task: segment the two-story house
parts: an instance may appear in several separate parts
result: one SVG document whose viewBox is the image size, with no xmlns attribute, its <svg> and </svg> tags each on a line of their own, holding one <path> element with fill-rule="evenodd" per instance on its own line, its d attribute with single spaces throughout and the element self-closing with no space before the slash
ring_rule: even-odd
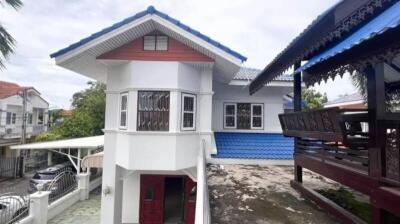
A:
<svg viewBox="0 0 400 224">
<path fill-rule="evenodd" d="M 47 101 L 42 98 L 40 93 L 34 87 L 23 87 L 11 82 L 0 81 L 0 158 L 1 162 L 0 169 L 0 176 L 7 176 L 14 175 L 12 171 L 16 169 L 12 167 L 15 163 L 14 158 L 20 155 L 16 155 L 14 150 L 9 149 L 10 145 L 20 144 L 23 131 L 23 121 L 24 101 L 25 101 L 25 112 L 26 126 L 25 130 L 26 141 L 28 141 L 33 137 L 47 130 L 47 113 L 49 105 Z M 26 101 L 24 98 L 24 91 L 26 94 Z"/>
<path fill-rule="evenodd" d="M 197 157 L 202 147 L 206 148 L 208 156 L 218 153 L 213 132 L 236 133 L 281 133 L 277 114 L 284 112 L 284 97 L 291 89 L 290 77 L 275 80 L 271 85 L 250 96 L 248 90 L 249 81 L 257 74 L 256 70 L 241 67 L 246 57 L 150 6 L 148 9 L 100 31 L 51 55 L 55 60 L 57 65 L 107 84 L 104 155 L 103 162 L 103 191 L 101 213 L 101 223 L 194 223 L 195 212 Z"/>
</svg>

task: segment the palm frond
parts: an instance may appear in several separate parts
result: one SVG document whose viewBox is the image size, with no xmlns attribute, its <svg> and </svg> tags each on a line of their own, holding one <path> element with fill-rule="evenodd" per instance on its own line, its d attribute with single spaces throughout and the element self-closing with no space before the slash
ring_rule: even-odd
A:
<svg viewBox="0 0 400 224">
<path fill-rule="evenodd" d="M 367 102 L 367 81 L 366 77 L 362 73 L 356 72 L 355 73 L 351 75 L 351 80 L 353 85 L 363 97 L 365 102 Z"/>
<path fill-rule="evenodd" d="M 18 8 L 22 7 L 23 4 L 21 0 L 0 0 L 0 4 L 3 6 L 7 4 L 8 5 L 14 8 L 15 9 L 20 9 Z"/>
<path fill-rule="evenodd" d="M 4 27 L 0 25 L 0 69 L 1 71 L 4 67 L 5 69 L 4 61 L 9 55 L 10 54 L 14 52 L 15 42 L 14 38 L 8 33 Z"/>
</svg>

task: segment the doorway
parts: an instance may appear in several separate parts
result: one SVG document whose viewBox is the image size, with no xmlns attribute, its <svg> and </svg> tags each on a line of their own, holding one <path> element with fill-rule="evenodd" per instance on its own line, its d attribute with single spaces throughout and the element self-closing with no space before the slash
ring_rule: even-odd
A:
<svg viewBox="0 0 400 224">
<path fill-rule="evenodd" d="M 164 224 L 176 224 L 183 223 L 184 205 L 184 182 L 182 177 L 165 177 L 164 209 Z"/>
</svg>

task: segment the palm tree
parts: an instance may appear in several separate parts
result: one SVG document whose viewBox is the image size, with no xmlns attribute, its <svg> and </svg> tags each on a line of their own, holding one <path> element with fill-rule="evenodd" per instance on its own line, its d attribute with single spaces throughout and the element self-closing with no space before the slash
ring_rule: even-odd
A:
<svg viewBox="0 0 400 224">
<path fill-rule="evenodd" d="M 15 43 L 14 39 L 0 23 L 0 70 L 5 68 L 4 60 L 12 53 L 14 52 Z M 3 6 L 7 5 L 12 7 L 17 10 L 18 9 L 22 6 L 22 1 L 20 0 L 0 0 L 0 5 Z"/>
</svg>

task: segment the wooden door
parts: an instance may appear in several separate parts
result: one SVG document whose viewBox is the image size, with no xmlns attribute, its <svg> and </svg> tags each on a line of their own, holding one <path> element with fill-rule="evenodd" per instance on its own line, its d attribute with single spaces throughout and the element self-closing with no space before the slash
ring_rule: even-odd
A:
<svg viewBox="0 0 400 224">
<path fill-rule="evenodd" d="M 189 177 L 185 177 L 185 190 L 184 209 L 184 223 L 187 224 L 194 224 L 195 216 L 196 201 L 197 189 L 197 183 L 192 181 Z"/>
<path fill-rule="evenodd" d="M 164 176 L 148 175 L 141 175 L 140 194 L 140 212 L 139 218 L 141 224 L 163 224 L 163 219 L 164 189 Z"/>
</svg>

